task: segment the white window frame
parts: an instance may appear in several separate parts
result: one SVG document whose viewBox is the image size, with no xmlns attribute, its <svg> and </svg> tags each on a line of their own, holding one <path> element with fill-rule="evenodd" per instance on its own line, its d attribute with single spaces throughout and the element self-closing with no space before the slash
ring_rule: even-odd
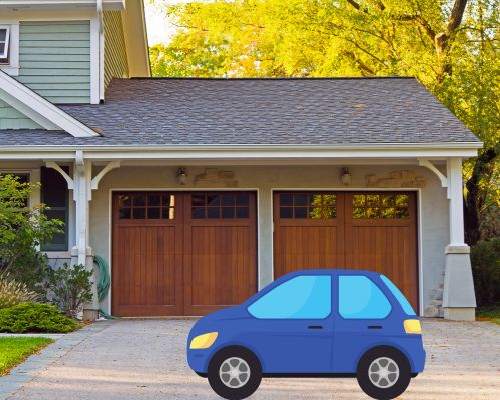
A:
<svg viewBox="0 0 500 400">
<path fill-rule="evenodd" d="M 7 50 L 8 62 L 4 63 L 0 62 L 0 70 L 12 76 L 19 76 L 19 20 L 0 20 L 0 29 L 5 28 L 7 29 L 8 33 L 7 37 L 8 41 L 8 45 L 6 49 Z"/>
<path fill-rule="evenodd" d="M 4 49 L 2 54 L 0 51 L 0 60 L 9 58 L 10 39 L 10 35 L 11 27 L 8 25 L 0 25 L 0 31 L 5 31 L 6 36 L 4 40 L 0 40 L 0 44 L 4 44 Z"/>
</svg>

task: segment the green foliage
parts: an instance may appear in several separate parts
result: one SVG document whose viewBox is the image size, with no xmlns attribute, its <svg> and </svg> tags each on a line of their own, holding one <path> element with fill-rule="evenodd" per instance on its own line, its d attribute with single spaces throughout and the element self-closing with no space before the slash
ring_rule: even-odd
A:
<svg viewBox="0 0 500 400">
<path fill-rule="evenodd" d="M 434 94 L 485 143 L 485 152 L 493 150 L 495 157 L 487 157 L 484 165 L 472 159 L 465 167 L 465 177 L 469 182 L 466 196 L 473 195 L 474 199 L 466 204 L 468 238 L 472 245 L 479 238 L 488 238 L 495 234 L 494 221 L 500 220 L 500 169 L 498 161 L 500 135 L 498 31 L 499 11 L 496 0 L 334 0 L 225 0 L 205 3 L 196 2 L 168 7 L 167 12 L 180 28 L 169 44 L 154 46 L 151 50 L 152 73 L 158 76 L 240 77 L 261 77 L 380 76 L 389 75 L 414 76 Z"/>
<path fill-rule="evenodd" d="M 79 327 L 79 323 L 73 319 L 64 315 L 53 305 L 38 303 L 22 303 L 12 307 L 0 309 L 0 332 L 20 333 L 33 332 L 62 333 L 67 333 L 73 331 Z"/>
<path fill-rule="evenodd" d="M 41 284 L 45 273 L 46 259 L 35 249 L 44 241 L 49 239 L 61 229 L 62 223 L 57 220 L 49 220 L 44 213 L 45 207 L 41 205 L 31 208 L 27 206 L 29 201 L 30 194 L 38 186 L 28 183 L 21 183 L 17 177 L 11 175 L 0 176 L 0 268 L 9 272 L 12 277 L 18 281 L 26 284 L 30 290 L 41 292 Z"/>
<path fill-rule="evenodd" d="M 29 356 L 36 353 L 49 344 L 54 342 L 54 340 L 48 338 L 26 337 L 2 337 L 0 340 L 0 376 L 8 373 L 11 369 L 25 360 Z"/>
<path fill-rule="evenodd" d="M 19 304 L 19 303 L 36 301 L 38 297 L 37 293 L 32 292 L 27 288 L 25 284 L 18 282 L 11 278 L 7 272 L 0 272 L 0 309 L 10 307 Z"/>
<path fill-rule="evenodd" d="M 492 322 L 498 325 L 500 325 L 500 304 L 494 304 L 494 305 L 483 307 L 478 309 L 477 312 L 477 316 L 476 314 L 478 320 L 484 320 Z"/>
<path fill-rule="evenodd" d="M 500 303 L 500 236 L 491 240 L 479 242 L 471 248 L 471 258 L 474 281 L 478 306 Z"/>
<path fill-rule="evenodd" d="M 92 277 L 92 271 L 88 271 L 83 265 L 70 266 L 67 264 L 60 268 L 49 271 L 48 278 L 46 286 L 48 291 L 48 296 L 53 304 L 57 305 L 65 314 L 75 317 L 78 313 L 85 302 L 89 302 L 92 298 L 90 278 Z"/>
</svg>

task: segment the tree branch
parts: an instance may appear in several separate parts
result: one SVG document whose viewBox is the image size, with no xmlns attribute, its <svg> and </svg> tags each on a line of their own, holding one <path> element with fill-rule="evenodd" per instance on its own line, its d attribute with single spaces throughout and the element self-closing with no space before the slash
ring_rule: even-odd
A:
<svg viewBox="0 0 500 400">
<path fill-rule="evenodd" d="M 448 35 L 454 32 L 461 24 L 465 9 L 467 4 L 467 0 L 455 0 L 455 1 L 447 26 L 447 33 Z"/>
</svg>

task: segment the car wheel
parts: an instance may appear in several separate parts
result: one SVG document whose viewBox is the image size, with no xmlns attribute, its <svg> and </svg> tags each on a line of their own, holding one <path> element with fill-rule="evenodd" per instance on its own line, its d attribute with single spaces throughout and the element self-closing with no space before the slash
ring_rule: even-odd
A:
<svg viewBox="0 0 500 400">
<path fill-rule="evenodd" d="M 406 357 L 399 351 L 390 347 L 378 347 L 367 352 L 361 359 L 358 365 L 357 374 L 357 379 L 361 388 L 366 394 L 375 399 L 382 400 L 388 400 L 393 399 L 399 396 L 405 391 L 409 384 L 411 379 L 411 372 L 410 365 Z"/>
<path fill-rule="evenodd" d="M 237 400 L 244 399 L 252 395 L 259 387 L 262 377 L 262 371 L 260 363 L 256 356 L 250 351 L 242 347 L 236 346 L 223 349 L 214 355 L 209 364 L 208 371 L 208 380 L 213 390 L 220 396 L 229 400 Z"/>
</svg>

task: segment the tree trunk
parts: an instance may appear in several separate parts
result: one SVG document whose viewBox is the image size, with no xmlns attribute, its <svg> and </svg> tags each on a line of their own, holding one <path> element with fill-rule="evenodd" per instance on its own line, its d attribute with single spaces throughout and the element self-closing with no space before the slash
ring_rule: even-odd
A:
<svg viewBox="0 0 500 400">
<path fill-rule="evenodd" d="M 481 239 L 480 228 L 480 212 L 486 196 L 486 191 L 480 189 L 480 183 L 483 177 L 492 175 L 493 170 L 496 157 L 499 153 L 499 145 L 485 150 L 476 160 L 471 176 L 466 183 L 467 194 L 464 200 L 464 212 L 465 242 L 471 246 L 477 243 Z"/>
</svg>

